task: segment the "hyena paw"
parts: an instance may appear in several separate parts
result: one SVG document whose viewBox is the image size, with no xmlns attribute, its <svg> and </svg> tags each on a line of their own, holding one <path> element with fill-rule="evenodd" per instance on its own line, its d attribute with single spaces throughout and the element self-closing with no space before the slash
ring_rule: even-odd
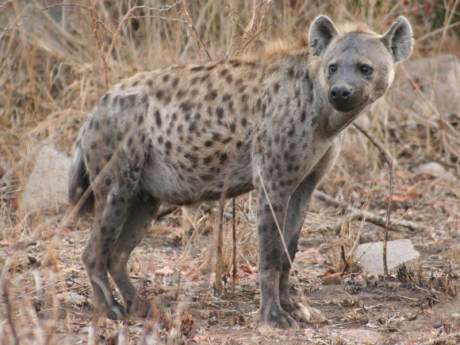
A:
<svg viewBox="0 0 460 345">
<path fill-rule="evenodd" d="M 124 307 L 114 299 L 113 298 L 111 305 L 108 305 L 105 309 L 105 313 L 108 318 L 112 320 L 120 320 L 125 318 L 126 316 L 126 311 Z"/>
<path fill-rule="evenodd" d="M 309 304 L 305 305 L 301 303 L 288 301 L 289 302 L 282 302 L 282 308 L 293 317 L 296 321 L 300 322 L 311 323 L 322 323 L 327 320 L 323 314 L 319 310 L 308 305 Z"/>
<path fill-rule="evenodd" d="M 285 311 L 279 306 L 272 305 L 265 308 L 261 308 L 259 315 L 259 319 L 260 323 L 267 325 L 274 328 L 288 329 L 289 328 L 296 328 L 299 326 L 293 317 L 292 317 Z"/>
<path fill-rule="evenodd" d="M 128 306 L 128 314 L 133 316 L 135 317 L 144 318 L 148 318 L 152 316 L 152 307 L 150 303 L 146 300 L 142 298 L 138 297 L 136 297 L 132 303 Z"/>
</svg>

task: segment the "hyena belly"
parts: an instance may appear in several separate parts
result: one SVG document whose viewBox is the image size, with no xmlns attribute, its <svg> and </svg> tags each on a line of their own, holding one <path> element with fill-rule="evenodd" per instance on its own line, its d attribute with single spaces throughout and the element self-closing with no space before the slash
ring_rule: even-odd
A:
<svg viewBox="0 0 460 345">
<path fill-rule="evenodd" d="M 154 198 L 170 203 L 180 205 L 192 204 L 199 201 L 214 200 L 218 199 L 222 196 L 229 197 L 241 194 L 253 189 L 252 182 L 252 175 L 249 146 L 235 157 L 229 157 L 228 153 L 214 152 L 209 152 L 205 155 L 201 152 L 191 153 L 187 151 L 181 154 L 176 154 L 166 158 L 159 150 L 154 149 L 144 168 L 142 179 L 142 188 L 149 192 Z"/>
</svg>

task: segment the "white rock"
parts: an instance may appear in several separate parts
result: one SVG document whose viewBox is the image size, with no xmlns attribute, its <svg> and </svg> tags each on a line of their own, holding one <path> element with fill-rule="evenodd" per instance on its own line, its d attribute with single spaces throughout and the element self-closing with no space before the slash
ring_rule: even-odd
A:
<svg viewBox="0 0 460 345">
<path fill-rule="evenodd" d="M 452 114 L 460 114 L 460 59 L 452 55 L 441 55 L 439 56 L 420 59 L 410 60 L 402 64 L 397 74 L 397 78 L 389 93 L 387 99 L 391 105 L 404 112 L 411 111 L 419 116 L 425 116 L 433 118 L 437 118 L 439 113 L 444 119 L 448 119 Z"/>
<path fill-rule="evenodd" d="M 352 344 L 362 345 L 363 344 L 381 344 L 383 339 L 379 332 L 371 330 L 359 329 L 348 329 L 346 330 L 338 330 L 338 334 L 342 340 L 345 340 L 347 344 L 351 345 Z"/>
<path fill-rule="evenodd" d="M 67 189 L 68 191 L 68 177 L 71 164 L 71 158 L 51 146 L 43 146 L 38 153 L 33 170 L 28 179 L 23 196 L 23 204 L 24 211 L 28 213 L 46 210 L 55 210 L 68 202 Z"/>
<path fill-rule="evenodd" d="M 363 270 L 371 274 L 384 274 L 383 263 L 383 242 L 373 242 L 359 245 L 356 251 L 356 256 Z M 407 239 L 400 239 L 402 240 L 388 241 L 387 244 L 387 259 L 388 269 L 391 270 L 406 262 L 419 258 L 419 252 L 415 250 L 411 241 Z"/>
<path fill-rule="evenodd" d="M 87 302 L 87 298 L 73 291 L 68 292 L 57 294 L 57 298 L 65 302 L 70 305 L 81 305 L 86 302 Z"/>
<path fill-rule="evenodd" d="M 427 174 L 433 176 L 433 177 L 442 178 L 453 181 L 457 180 L 455 176 L 444 168 L 442 165 L 436 162 L 427 162 L 429 163 L 425 163 L 418 166 L 413 169 L 415 173 L 420 174 Z"/>
</svg>

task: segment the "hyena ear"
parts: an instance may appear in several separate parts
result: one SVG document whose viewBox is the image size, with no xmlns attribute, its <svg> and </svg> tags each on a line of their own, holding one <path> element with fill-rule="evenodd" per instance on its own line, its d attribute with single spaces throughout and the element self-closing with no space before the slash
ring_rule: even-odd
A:
<svg viewBox="0 0 460 345">
<path fill-rule="evenodd" d="M 314 19 L 310 26 L 309 31 L 309 44 L 312 54 L 316 56 L 319 56 L 323 54 L 327 47 L 334 38 L 334 37 L 338 35 L 338 31 L 335 25 L 330 18 L 324 15 L 320 15 Z"/>
<path fill-rule="evenodd" d="M 385 33 L 381 39 L 384 45 L 385 45 L 392 55 L 395 63 L 397 63 L 407 59 L 411 55 L 413 48 L 414 42 L 413 37 L 413 33 L 412 28 L 409 22 L 404 16 L 400 16 L 391 26 L 389 30 Z"/>
</svg>

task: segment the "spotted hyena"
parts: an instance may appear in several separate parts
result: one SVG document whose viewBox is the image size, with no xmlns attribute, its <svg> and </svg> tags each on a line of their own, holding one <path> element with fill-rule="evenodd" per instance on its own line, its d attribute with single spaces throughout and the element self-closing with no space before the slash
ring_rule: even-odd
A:
<svg viewBox="0 0 460 345">
<path fill-rule="evenodd" d="M 96 216 L 91 234 L 82 257 L 93 288 L 96 308 L 111 318 L 120 318 L 129 313 L 142 316 L 148 314 L 150 305 L 139 297 L 127 274 L 126 264 L 132 251 L 143 238 L 146 225 L 152 221 L 161 202 L 183 205 L 242 194 L 254 189 L 258 192 L 259 265 L 261 297 L 259 315 L 261 322 L 277 327 L 296 326 L 296 320 L 302 320 L 301 306 L 289 298 L 288 280 L 307 206 L 315 187 L 332 166 L 338 153 L 341 133 L 366 107 L 384 94 L 392 82 L 395 64 L 409 57 L 413 44 L 411 25 L 404 17 L 399 17 L 383 36 L 361 28 L 343 32 L 326 16 L 319 16 L 311 23 L 308 39 L 295 44 L 276 44 L 261 53 L 230 60 L 198 65 L 174 66 L 156 71 L 140 73 L 119 83 L 103 96 L 88 116 L 77 139 L 69 189 L 71 202 L 75 203 L 81 198 L 82 192 L 88 189 L 94 195 Z M 109 272 L 124 299 L 124 307 L 114 299 L 109 286 Z"/>
</svg>

